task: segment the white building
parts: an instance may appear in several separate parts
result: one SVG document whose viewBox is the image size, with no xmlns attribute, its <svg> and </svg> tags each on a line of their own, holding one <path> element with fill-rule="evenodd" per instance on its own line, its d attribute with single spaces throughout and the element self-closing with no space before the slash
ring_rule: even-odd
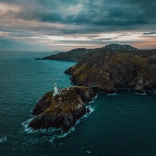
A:
<svg viewBox="0 0 156 156">
<path fill-rule="evenodd" d="M 53 96 L 57 96 L 55 95 L 59 94 L 58 87 L 57 89 L 57 84 L 55 82 L 54 87 L 54 89 Z"/>
</svg>

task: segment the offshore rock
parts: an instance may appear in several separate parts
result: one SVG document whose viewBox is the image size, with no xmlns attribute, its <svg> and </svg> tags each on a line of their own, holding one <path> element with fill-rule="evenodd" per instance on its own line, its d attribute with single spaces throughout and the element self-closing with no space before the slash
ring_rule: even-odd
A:
<svg viewBox="0 0 156 156">
<path fill-rule="evenodd" d="M 34 108 L 33 107 L 32 114 L 36 117 L 29 123 L 28 127 L 30 127 L 34 129 L 35 130 L 40 129 L 42 128 L 47 129 L 51 127 L 58 128 L 62 128 L 63 132 L 67 132 L 71 127 L 75 125 L 77 120 L 79 119 L 88 112 L 90 112 L 91 111 L 86 108 L 85 104 L 91 101 L 95 97 L 96 93 L 94 90 L 88 87 L 82 86 L 76 86 L 72 87 L 66 88 L 60 90 L 60 93 L 55 96 L 53 96 L 53 91 L 46 93 L 38 102 Z"/>
<path fill-rule="evenodd" d="M 65 73 L 71 75 L 70 79 L 73 84 L 83 86 L 88 86 L 95 90 L 99 92 L 105 92 L 111 94 L 115 93 L 117 88 L 126 88 L 131 90 L 135 92 L 143 94 L 144 90 L 148 90 L 152 92 L 156 89 L 156 50 L 151 50 L 137 51 L 135 48 L 133 52 L 133 48 L 125 46 L 126 47 L 121 47 L 116 45 L 112 45 L 107 47 L 108 48 L 116 48 L 120 50 L 110 50 L 101 52 L 91 53 L 87 54 L 85 58 L 77 63 L 75 66 L 71 67 L 65 71 Z M 120 48 L 124 49 L 125 48 L 132 49 L 130 50 L 122 50 L 121 52 Z"/>
</svg>

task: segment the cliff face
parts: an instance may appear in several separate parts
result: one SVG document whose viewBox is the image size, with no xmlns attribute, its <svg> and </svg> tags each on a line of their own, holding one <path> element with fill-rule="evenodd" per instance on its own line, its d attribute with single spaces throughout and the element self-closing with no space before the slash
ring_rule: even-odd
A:
<svg viewBox="0 0 156 156">
<path fill-rule="evenodd" d="M 86 108 L 85 104 L 92 100 L 95 96 L 97 92 L 105 92 L 111 94 L 115 93 L 116 89 L 121 88 L 127 88 L 138 93 L 143 93 L 145 89 L 154 92 L 156 89 L 156 50 L 138 50 L 135 48 L 126 45 L 122 46 L 114 44 L 104 47 L 106 48 L 92 49 L 89 50 L 85 49 L 78 49 L 68 52 L 68 54 L 63 53 L 57 54 L 44 59 L 49 59 L 70 60 L 72 57 L 72 60 L 81 60 L 74 66 L 69 68 L 65 73 L 71 75 L 71 82 L 80 86 L 77 86 L 61 89 L 59 94 L 53 97 L 53 91 L 45 94 L 38 102 L 32 111 L 32 114 L 36 117 L 29 123 L 28 127 L 34 128 L 34 130 L 42 128 L 48 129 L 49 127 L 62 128 L 63 132 L 67 132 L 70 128 L 75 125 L 76 121 L 79 119 L 90 110 Z"/>
<path fill-rule="evenodd" d="M 107 50 L 109 51 L 101 52 L 91 53 L 86 56 L 85 59 L 82 60 L 74 66 L 65 71 L 66 74 L 68 74 L 72 75 L 71 80 L 73 84 L 80 85 L 90 86 L 90 87 L 95 89 L 98 91 L 106 92 L 111 94 L 115 92 L 117 88 L 128 88 L 135 92 L 142 93 L 146 90 L 150 90 L 151 92 L 156 89 L 156 50 L 153 50 L 149 52 L 151 54 L 148 54 L 148 51 L 142 51 L 137 52 L 131 51 Z"/>
<path fill-rule="evenodd" d="M 51 127 L 60 128 L 62 128 L 63 132 L 67 132 L 70 128 L 70 127 L 75 125 L 76 121 L 79 119 L 88 112 L 90 110 L 86 108 L 85 104 L 92 100 L 95 97 L 96 93 L 95 91 L 87 87 L 81 86 L 82 87 L 78 87 L 74 86 L 76 87 L 72 87 L 61 89 L 59 94 L 55 96 L 53 96 L 53 91 L 51 92 L 46 93 L 38 102 L 32 111 L 32 113 L 35 117 L 29 124 L 28 128 L 29 127 L 33 128 L 34 130 L 38 129 L 43 128 L 47 129 Z"/>
<path fill-rule="evenodd" d="M 122 50 L 135 51 L 139 50 L 131 46 L 127 45 L 120 45 L 116 44 L 112 44 L 101 48 L 91 49 L 80 48 L 71 50 L 72 51 L 64 52 L 60 53 L 49 56 L 42 58 L 43 59 L 58 60 L 66 60 L 79 61 L 84 58 L 85 58 L 86 54 L 91 53 L 100 52 L 105 51 L 109 49 L 110 50 Z M 40 60 L 38 57 L 36 60 Z"/>
</svg>

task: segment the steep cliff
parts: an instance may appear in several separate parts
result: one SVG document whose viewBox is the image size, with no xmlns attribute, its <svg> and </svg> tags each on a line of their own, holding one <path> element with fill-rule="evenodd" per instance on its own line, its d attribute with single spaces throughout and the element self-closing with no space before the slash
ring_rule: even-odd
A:
<svg viewBox="0 0 156 156">
<path fill-rule="evenodd" d="M 90 110 L 86 108 L 85 104 L 92 100 L 95 97 L 96 93 L 93 89 L 87 87 L 81 86 L 74 86 L 76 87 L 72 87 L 61 89 L 59 94 L 55 96 L 53 96 L 53 91 L 46 93 L 38 102 L 34 108 L 33 107 L 32 114 L 36 117 L 29 123 L 28 127 L 30 127 L 34 129 L 34 130 L 43 128 L 47 129 L 51 127 L 60 128 L 62 128 L 63 132 L 67 132 L 70 128 L 70 127 L 74 126 L 77 120 L 79 119 L 88 112 L 90 111 Z"/>
<path fill-rule="evenodd" d="M 90 86 L 90 87 L 95 89 L 98 91 L 106 92 L 111 94 L 115 93 L 116 89 L 121 88 L 128 88 L 138 93 L 143 93 L 145 89 L 146 90 L 150 90 L 152 93 L 156 88 L 156 50 L 146 51 L 136 51 L 122 50 L 124 51 L 118 50 L 108 50 L 103 52 L 89 53 L 84 59 L 79 62 L 74 66 L 65 71 L 66 75 L 67 74 L 73 75 L 71 77 L 71 81 L 73 84 L 80 85 Z"/>
</svg>

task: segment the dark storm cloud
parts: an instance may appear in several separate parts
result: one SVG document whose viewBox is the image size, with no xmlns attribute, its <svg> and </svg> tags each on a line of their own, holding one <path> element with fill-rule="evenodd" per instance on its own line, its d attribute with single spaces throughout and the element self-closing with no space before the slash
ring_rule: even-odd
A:
<svg viewBox="0 0 156 156">
<path fill-rule="evenodd" d="M 20 12 L 15 14 L 15 17 L 18 18 L 26 20 L 30 20 L 34 21 L 33 20 L 45 22 L 62 22 L 63 20 L 60 14 L 58 13 L 54 13 L 40 12 L 28 11 L 30 12 L 24 11 L 26 12 Z"/>
<path fill-rule="evenodd" d="M 125 1 L 121 1 L 117 2 L 118 1 L 114 1 L 107 3 L 103 3 L 107 1 L 97 1 L 100 2 L 96 4 L 96 1 L 94 4 L 94 2 L 90 4 L 88 3 L 86 7 L 78 14 L 76 16 L 72 15 L 69 17 L 69 21 L 75 22 L 77 24 L 85 24 L 107 26 L 121 27 L 137 25 L 149 24 L 155 22 L 156 17 L 155 15 L 156 11 L 153 9 L 155 9 L 154 2 L 152 3 L 149 1 L 144 4 L 145 5 L 139 3 L 135 3 L 135 1 L 131 3 L 131 1 L 127 1 L 127 4 Z M 149 4 L 150 6 L 150 11 L 149 8 Z M 144 7 L 147 6 L 146 8 Z"/>
<path fill-rule="evenodd" d="M 69 37 L 88 37 L 91 41 L 81 42 L 78 40 L 74 43 L 98 44 L 108 43 L 113 43 L 113 40 L 117 37 L 110 37 L 109 34 L 99 39 L 95 39 L 99 34 L 115 32 L 120 33 L 120 37 L 123 36 L 119 42 L 123 42 L 128 34 L 124 34 L 123 32 L 142 32 L 142 36 L 148 37 L 155 33 L 156 21 L 156 0 L 95 0 L 97 1 L 89 0 L 28 0 L 0 0 L 0 35 L 4 36 L 2 32 L 9 32 L 8 34 L 6 33 L 8 39 L 16 38 L 21 39 L 27 38 L 27 40 L 32 37 L 43 38 L 42 35 Z M 59 41 L 63 44 L 69 42 L 73 43 L 75 41 L 69 41 L 69 39 L 60 41 L 61 40 L 59 37 Z M 134 41 L 125 41 L 128 43 L 132 43 Z M 1 43 L 2 43 L 7 45 L 7 41 Z M 153 39 L 156 36 L 152 36 Z M 15 42 L 11 40 L 13 43 Z"/>
<path fill-rule="evenodd" d="M 10 14 L 14 14 L 15 18 L 19 18 L 27 20 L 35 20 L 45 22 L 56 22 L 70 24 L 85 25 L 106 26 L 123 27 L 139 25 L 152 24 L 156 22 L 156 10 L 155 12 L 156 5 L 154 0 L 118 0 L 119 1 L 115 0 L 110 1 L 106 0 L 90 1 L 92 0 L 83 1 L 79 0 L 81 1 L 71 0 L 73 1 L 65 0 L 60 0 L 56 1 L 52 0 L 37 0 L 32 3 L 30 0 L 26 0 L 22 2 L 18 0 L 0 0 L 8 4 L 13 3 L 11 4 L 16 4 L 23 6 L 23 10 L 17 13 L 13 12 Z M 80 4 L 81 8 L 78 13 L 74 14 L 74 12 L 67 14 L 66 13 L 70 7 L 75 7 Z"/>
</svg>

